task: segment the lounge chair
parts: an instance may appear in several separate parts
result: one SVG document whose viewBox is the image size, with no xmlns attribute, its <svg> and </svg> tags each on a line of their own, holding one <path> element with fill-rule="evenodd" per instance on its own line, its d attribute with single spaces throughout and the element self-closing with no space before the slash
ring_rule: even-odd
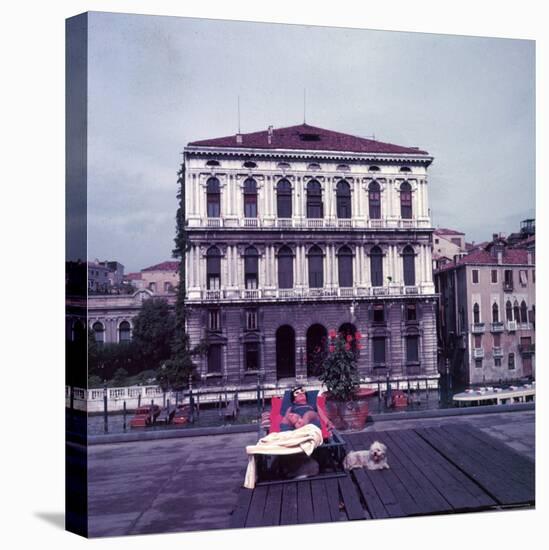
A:
<svg viewBox="0 0 549 550">
<path fill-rule="evenodd" d="M 326 422 L 325 397 L 318 394 L 317 390 L 306 391 L 307 403 L 316 409 L 319 413 L 323 443 L 315 449 L 312 456 L 319 464 L 319 474 L 305 479 L 340 477 L 345 475 L 342 464 L 345 453 L 345 443 L 341 435 L 334 429 L 327 426 Z M 292 455 L 283 457 L 270 455 L 257 455 L 258 463 L 258 485 L 295 481 L 295 478 L 287 478 L 284 474 L 284 462 L 292 459 Z M 285 390 L 283 397 L 271 397 L 271 410 L 268 414 L 268 421 L 265 414 L 262 425 L 266 429 L 266 433 L 279 432 L 281 421 L 291 403 L 291 390 Z"/>
</svg>

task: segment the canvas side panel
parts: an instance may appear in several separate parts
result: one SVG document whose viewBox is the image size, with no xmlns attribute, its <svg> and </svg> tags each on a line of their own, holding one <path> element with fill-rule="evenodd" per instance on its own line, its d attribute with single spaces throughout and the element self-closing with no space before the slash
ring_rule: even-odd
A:
<svg viewBox="0 0 549 550">
<path fill-rule="evenodd" d="M 88 536 L 87 419 L 86 409 L 87 369 L 87 176 L 87 63 L 88 14 L 82 14 L 66 20 L 66 365 L 65 369 L 66 387 L 66 479 L 65 483 L 66 529 L 82 536 Z"/>
</svg>

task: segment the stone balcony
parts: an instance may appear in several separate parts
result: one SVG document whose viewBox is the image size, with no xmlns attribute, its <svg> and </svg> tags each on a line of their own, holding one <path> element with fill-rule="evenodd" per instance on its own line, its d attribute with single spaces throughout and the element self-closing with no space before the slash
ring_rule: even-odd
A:
<svg viewBox="0 0 549 550">
<path fill-rule="evenodd" d="M 485 333 L 485 323 L 481 322 L 477 323 L 473 323 L 471 327 L 471 330 L 472 334 L 481 334 Z"/>
<path fill-rule="evenodd" d="M 495 322 L 491 323 L 491 332 L 494 333 L 499 333 L 504 332 L 504 323 L 502 322 Z"/>
<path fill-rule="evenodd" d="M 189 216 L 188 221 L 189 229 L 195 228 L 254 229 L 268 228 L 279 229 L 305 229 L 314 230 L 321 229 L 340 230 L 363 229 L 411 229 L 432 228 L 431 220 L 426 218 L 412 219 L 387 218 L 371 219 L 363 217 L 345 218 L 326 217 L 322 218 L 305 218 L 301 217 L 285 218 L 262 217 L 252 218 L 240 218 L 232 216 L 214 218 Z"/>
<path fill-rule="evenodd" d="M 493 347 L 492 350 L 492 354 L 494 358 L 499 358 L 503 357 L 503 349 L 500 347 Z"/>
<path fill-rule="evenodd" d="M 535 344 L 531 343 L 527 344 L 519 344 L 518 349 L 520 354 L 524 356 L 533 355 L 535 354 Z"/>
<path fill-rule="evenodd" d="M 432 289 L 415 286 L 409 286 L 393 285 L 388 287 L 333 287 L 311 288 L 267 289 L 231 289 L 199 290 L 189 289 L 187 299 L 189 303 L 206 302 L 259 301 L 301 300 L 338 299 L 348 299 L 384 296 L 399 297 L 407 297 L 433 294 Z"/>
<path fill-rule="evenodd" d="M 484 349 L 482 348 L 474 348 L 473 351 L 473 358 L 476 359 L 480 359 L 484 358 Z"/>
</svg>

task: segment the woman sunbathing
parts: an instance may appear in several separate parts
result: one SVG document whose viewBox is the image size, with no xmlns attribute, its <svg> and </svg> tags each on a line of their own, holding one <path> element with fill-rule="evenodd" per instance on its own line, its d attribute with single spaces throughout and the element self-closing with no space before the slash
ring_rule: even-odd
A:
<svg viewBox="0 0 549 550">
<path fill-rule="evenodd" d="M 320 428 L 320 417 L 315 408 L 308 404 L 305 390 L 301 387 L 297 387 L 292 390 L 291 395 L 292 403 L 288 408 L 284 416 L 281 421 L 280 427 L 281 431 L 287 431 L 296 429 L 309 424 L 313 424 Z"/>
</svg>

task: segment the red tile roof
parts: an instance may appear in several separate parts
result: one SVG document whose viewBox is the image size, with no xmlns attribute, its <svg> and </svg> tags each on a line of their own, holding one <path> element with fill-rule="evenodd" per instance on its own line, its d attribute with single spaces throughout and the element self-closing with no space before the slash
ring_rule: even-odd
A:
<svg viewBox="0 0 549 550">
<path fill-rule="evenodd" d="M 438 228 L 436 229 L 435 229 L 434 233 L 438 235 L 461 235 L 459 236 L 465 235 L 465 233 L 457 231 L 450 229 L 442 228 Z"/>
<path fill-rule="evenodd" d="M 269 131 L 265 130 L 241 135 L 242 140 L 239 144 L 235 135 L 191 142 L 189 146 L 246 148 L 277 149 L 319 150 L 326 151 L 343 151 L 365 153 L 410 154 L 428 154 L 427 152 L 416 147 L 406 147 L 333 131 L 312 126 L 305 124 L 283 128 L 273 129 L 270 141 L 269 138 Z"/>
<path fill-rule="evenodd" d="M 141 280 L 142 276 L 141 273 L 127 273 L 124 277 L 125 279 L 130 280 Z"/>
<path fill-rule="evenodd" d="M 141 270 L 142 272 L 147 271 L 170 271 L 174 272 L 179 270 L 179 262 L 175 261 L 166 261 L 149 267 L 148 267 Z"/>
<path fill-rule="evenodd" d="M 452 262 L 441 266 L 439 270 L 447 270 L 457 266 L 468 265 L 482 265 L 486 264 L 497 265 L 497 258 L 494 258 L 487 250 L 475 250 L 458 260 L 457 263 Z M 519 265 L 528 264 L 528 251 L 524 249 L 514 249 L 506 248 L 502 258 L 502 265 Z M 531 261 L 535 261 L 533 257 Z"/>
</svg>

